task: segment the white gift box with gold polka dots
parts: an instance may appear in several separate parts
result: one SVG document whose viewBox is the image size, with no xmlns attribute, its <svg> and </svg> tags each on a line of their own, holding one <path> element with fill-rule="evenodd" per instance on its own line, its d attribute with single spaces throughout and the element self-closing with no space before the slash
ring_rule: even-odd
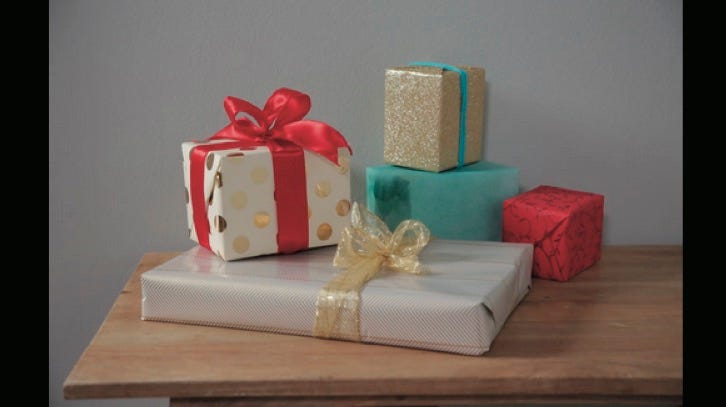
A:
<svg viewBox="0 0 726 407">
<path fill-rule="evenodd" d="M 236 147 L 209 152 L 204 167 L 204 195 L 207 199 L 207 217 L 210 227 L 209 243 L 211 250 L 224 260 L 233 260 L 278 252 L 277 237 L 278 227 L 274 194 L 275 189 L 272 156 L 267 146 L 243 148 Z M 304 151 L 309 232 L 308 239 L 310 248 L 338 244 L 341 230 L 349 224 L 350 196 L 349 151 L 345 148 L 339 148 L 338 154 L 340 166 L 313 152 Z M 228 140 L 214 140 L 202 142 L 186 142 L 182 144 L 187 216 L 189 237 L 193 240 L 199 242 L 193 219 L 193 211 L 190 200 L 190 152 L 196 145 L 228 142 Z"/>
</svg>

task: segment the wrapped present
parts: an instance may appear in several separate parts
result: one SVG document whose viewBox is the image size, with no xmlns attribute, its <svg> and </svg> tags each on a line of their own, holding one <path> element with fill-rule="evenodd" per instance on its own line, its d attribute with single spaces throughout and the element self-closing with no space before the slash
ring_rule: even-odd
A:
<svg viewBox="0 0 726 407">
<path fill-rule="evenodd" d="M 309 96 L 294 90 L 282 88 L 274 92 L 262 110 L 243 100 L 231 97 L 225 98 L 225 108 L 232 122 L 208 140 L 182 143 L 189 237 L 225 260 L 230 260 L 272 253 L 290 253 L 313 247 L 336 244 L 341 231 L 347 225 L 350 206 L 349 158 L 351 151 L 343 136 L 325 123 L 302 119 L 310 108 Z M 251 117 L 236 118 L 241 113 Z"/>
<path fill-rule="evenodd" d="M 483 131 L 484 125 L 485 70 L 479 67 L 463 66 L 459 67 L 429 62 L 417 62 L 410 65 L 386 69 L 385 78 L 384 139 L 384 159 L 386 163 L 412 168 L 436 172 L 478 161 L 482 158 Z"/>
<path fill-rule="evenodd" d="M 372 215 L 359 214 L 354 204 L 351 223 L 345 230 L 338 248 L 323 248 L 301 252 L 293 256 L 264 256 L 237 262 L 225 262 L 204 249 L 194 248 L 142 275 L 142 319 L 216 326 L 435 350 L 477 356 L 487 351 L 512 311 L 528 292 L 531 282 L 532 245 L 526 244 L 434 240 L 424 247 L 429 238 L 425 226 L 415 221 L 405 221 L 393 232 L 388 231 L 380 220 L 371 220 Z"/>
<path fill-rule="evenodd" d="M 410 218 L 420 220 L 428 226 L 434 236 L 440 239 L 501 241 L 502 221 L 502 205 L 505 199 L 515 196 L 519 193 L 519 169 L 485 161 L 480 162 L 440 173 L 422 171 L 387 165 L 366 168 L 367 190 L 367 205 L 370 210 L 386 222 L 389 227 L 395 227 L 400 221 Z"/>
<path fill-rule="evenodd" d="M 566 281 L 596 263 L 600 259 L 604 210 L 604 195 L 550 186 L 538 186 L 538 187 L 505 201 L 503 207 L 503 241 L 508 242 L 532 243 L 534 247 L 534 256 L 533 275 L 541 278 L 562 281 Z"/>
</svg>

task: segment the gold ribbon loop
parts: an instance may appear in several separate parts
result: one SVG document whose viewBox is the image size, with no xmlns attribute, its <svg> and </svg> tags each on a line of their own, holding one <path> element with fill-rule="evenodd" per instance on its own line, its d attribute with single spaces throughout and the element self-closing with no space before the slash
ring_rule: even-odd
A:
<svg viewBox="0 0 726 407">
<path fill-rule="evenodd" d="M 364 207 L 355 202 L 351 210 L 351 225 L 344 229 L 333 261 L 333 265 L 344 270 L 338 274 L 321 289 L 316 300 L 316 320 L 312 335 L 318 337 L 360 341 L 360 293 L 364 285 L 385 267 L 392 271 L 419 274 L 425 271 L 417 256 L 430 240 L 430 231 L 422 222 L 414 220 L 406 220 L 400 223 L 392 234 L 383 221 Z"/>
</svg>

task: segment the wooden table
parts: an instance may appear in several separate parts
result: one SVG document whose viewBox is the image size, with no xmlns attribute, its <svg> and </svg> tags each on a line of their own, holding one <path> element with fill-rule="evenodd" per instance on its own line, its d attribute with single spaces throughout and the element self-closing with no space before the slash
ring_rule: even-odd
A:
<svg viewBox="0 0 726 407">
<path fill-rule="evenodd" d="M 631 404 L 679 405 L 682 400 L 682 324 L 682 246 L 624 246 L 604 248 L 602 262 L 566 283 L 534 279 L 532 290 L 511 316 L 485 356 L 463 356 L 436 352 L 230 329 L 140 321 L 140 274 L 177 254 L 173 253 L 151 253 L 144 255 L 138 267 L 118 297 L 105 321 L 63 384 L 66 399 L 169 397 L 171 406 L 235 406 L 442 405 L 504 403 Z"/>
</svg>

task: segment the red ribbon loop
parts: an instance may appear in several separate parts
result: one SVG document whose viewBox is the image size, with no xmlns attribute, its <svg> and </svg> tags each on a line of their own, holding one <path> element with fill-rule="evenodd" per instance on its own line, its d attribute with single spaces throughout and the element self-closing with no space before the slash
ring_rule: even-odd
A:
<svg viewBox="0 0 726 407">
<path fill-rule="evenodd" d="M 262 111 L 251 103 L 247 101 L 229 96 L 224 99 L 224 106 L 231 123 L 244 127 L 258 127 L 263 133 L 268 128 Z M 245 113 L 249 115 L 257 121 L 258 125 L 255 125 L 252 121 L 245 117 L 238 119 L 237 118 L 238 113 Z M 215 135 L 213 138 L 222 138 Z"/>
<path fill-rule="evenodd" d="M 254 145 L 267 145 L 271 151 L 280 151 L 285 149 L 279 141 L 285 141 L 321 155 L 338 166 L 338 148 L 346 147 L 352 155 L 350 147 L 345 139 L 337 130 L 325 123 L 316 121 L 302 119 L 309 111 L 311 107 L 310 97 L 306 94 L 289 88 L 280 88 L 271 95 L 262 110 L 247 101 L 233 97 L 227 96 L 224 101 L 224 106 L 231 123 L 214 135 L 210 139 L 227 139 L 243 141 L 248 141 Z M 246 117 L 236 118 L 241 113 L 249 115 L 254 121 Z"/>
</svg>

